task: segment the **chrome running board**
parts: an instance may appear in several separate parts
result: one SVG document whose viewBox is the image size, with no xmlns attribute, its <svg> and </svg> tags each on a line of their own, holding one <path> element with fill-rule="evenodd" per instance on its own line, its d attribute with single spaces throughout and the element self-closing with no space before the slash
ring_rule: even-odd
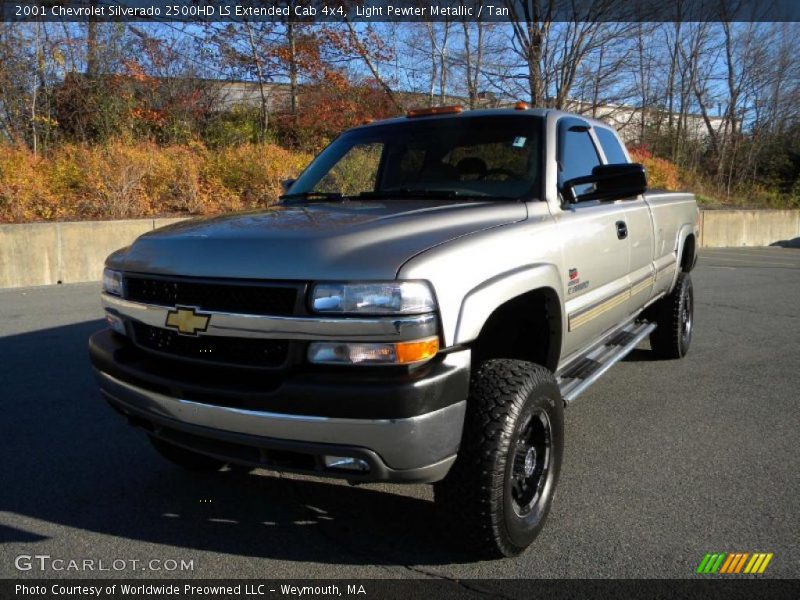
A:
<svg viewBox="0 0 800 600">
<path fill-rule="evenodd" d="M 634 322 L 625 327 L 612 337 L 603 345 L 596 348 L 559 376 L 558 381 L 561 393 L 566 405 L 571 403 L 582 393 L 594 383 L 614 365 L 628 354 L 646 337 L 657 327 L 654 323 L 644 322 Z"/>
</svg>

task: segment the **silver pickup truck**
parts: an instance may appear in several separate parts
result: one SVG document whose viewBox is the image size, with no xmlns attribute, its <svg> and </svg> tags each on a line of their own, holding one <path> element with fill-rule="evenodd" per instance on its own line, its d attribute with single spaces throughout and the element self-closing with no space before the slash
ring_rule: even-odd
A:
<svg viewBox="0 0 800 600">
<path fill-rule="evenodd" d="M 644 167 L 632 163 L 617 135 L 607 124 L 571 114 L 522 106 L 515 109 L 467 111 L 452 107 L 410 112 L 406 117 L 372 123 L 344 132 L 292 183 L 278 205 L 259 211 L 185 221 L 145 235 L 107 258 L 102 297 L 109 328 L 90 338 L 90 355 L 103 395 L 114 408 L 146 432 L 156 450 L 172 462 L 193 470 L 247 470 L 259 467 L 341 478 L 354 482 L 434 482 L 434 495 L 449 533 L 485 556 L 510 556 L 522 552 L 540 532 L 550 508 L 563 456 L 565 407 L 646 337 L 658 357 L 679 358 L 686 354 L 692 337 L 693 295 L 690 273 L 696 262 L 697 206 L 691 194 L 647 192 Z"/>
</svg>

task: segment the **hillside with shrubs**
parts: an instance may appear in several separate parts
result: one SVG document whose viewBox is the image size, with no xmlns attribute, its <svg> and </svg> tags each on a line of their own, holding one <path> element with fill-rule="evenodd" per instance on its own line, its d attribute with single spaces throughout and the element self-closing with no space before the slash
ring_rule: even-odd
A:
<svg viewBox="0 0 800 600">
<path fill-rule="evenodd" d="M 257 208 L 273 203 L 281 191 L 281 181 L 297 175 L 310 160 L 309 153 L 289 150 L 273 144 L 247 144 L 211 149 L 199 142 L 180 145 L 161 146 L 153 142 L 113 140 L 100 145 L 65 144 L 44 155 L 34 155 L 28 148 L 17 146 L 0 146 L 0 222 L 24 222 L 50 220 L 116 219 L 172 215 L 200 215 Z"/>
</svg>

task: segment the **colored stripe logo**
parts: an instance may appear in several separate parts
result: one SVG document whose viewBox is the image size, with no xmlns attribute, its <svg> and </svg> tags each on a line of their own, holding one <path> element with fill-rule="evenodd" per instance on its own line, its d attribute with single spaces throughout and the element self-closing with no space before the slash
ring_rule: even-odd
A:
<svg viewBox="0 0 800 600">
<path fill-rule="evenodd" d="M 722 552 L 718 553 L 706 553 L 696 570 L 696 574 L 763 574 L 773 557 L 773 553 L 753 553 L 741 552 L 729 553 Z"/>
</svg>

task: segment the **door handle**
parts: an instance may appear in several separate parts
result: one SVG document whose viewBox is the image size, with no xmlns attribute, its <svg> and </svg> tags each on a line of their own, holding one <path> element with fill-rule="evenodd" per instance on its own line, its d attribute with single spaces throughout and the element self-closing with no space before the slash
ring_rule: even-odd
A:
<svg viewBox="0 0 800 600">
<path fill-rule="evenodd" d="M 626 239 L 628 235 L 627 224 L 623 221 L 617 221 L 616 224 L 617 235 L 618 239 Z"/>
</svg>

